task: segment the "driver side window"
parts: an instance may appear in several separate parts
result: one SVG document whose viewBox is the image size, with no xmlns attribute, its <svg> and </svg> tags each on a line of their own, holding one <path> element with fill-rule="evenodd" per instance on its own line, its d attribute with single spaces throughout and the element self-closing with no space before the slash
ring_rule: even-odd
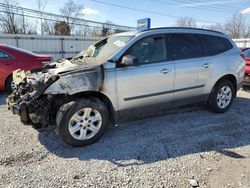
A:
<svg viewBox="0 0 250 188">
<path fill-rule="evenodd" d="M 140 64 L 145 64 L 158 62 L 167 60 L 166 59 L 166 52 L 165 48 L 164 37 L 162 36 L 157 36 L 153 37 L 148 37 L 143 39 L 139 41 L 129 49 L 126 55 L 130 55 L 136 57 L 139 63 Z"/>
</svg>

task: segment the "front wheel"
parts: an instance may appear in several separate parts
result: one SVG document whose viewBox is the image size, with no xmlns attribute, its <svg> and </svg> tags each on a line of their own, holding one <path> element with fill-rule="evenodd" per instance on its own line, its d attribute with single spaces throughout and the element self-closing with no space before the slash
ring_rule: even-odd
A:
<svg viewBox="0 0 250 188">
<path fill-rule="evenodd" d="M 208 109 L 216 113 L 223 113 L 227 111 L 231 106 L 235 96 L 235 89 L 233 85 L 230 81 L 226 80 L 223 80 L 216 84 L 211 93 L 208 102 Z"/>
<path fill-rule="evenodd" d="M 62 106 L 58 112 L 57 117 L 57 122 L 59 135 L 60 135 L 64 142 L 72 146 L 78 147 L 83 146 L 89 145 L 95 142 L 102 137 L 107 127 L 108 123 L 108 111 L 106 107 L 103 102 L 96 98 L 90 98 L 86 99 L 79 99 L 68 103 Z"/>
</svg>

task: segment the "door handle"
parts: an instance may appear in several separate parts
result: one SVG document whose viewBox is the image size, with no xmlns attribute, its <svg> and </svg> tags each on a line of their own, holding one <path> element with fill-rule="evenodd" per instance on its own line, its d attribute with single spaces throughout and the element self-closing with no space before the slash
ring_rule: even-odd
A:
<svg viewBox="0 0 250 188">
<path fill-rule="evenodd" d="M 167 74 L 171 72 L 171 69 L 170 69 L 165 68 L 160 71 L 162 74 Z"/>
<path fill-rule="evenodd" d="M 202 66 L 205 68 L 208 68 L 212 66 L 211 64 L 206 63 Z"/>
</svg>

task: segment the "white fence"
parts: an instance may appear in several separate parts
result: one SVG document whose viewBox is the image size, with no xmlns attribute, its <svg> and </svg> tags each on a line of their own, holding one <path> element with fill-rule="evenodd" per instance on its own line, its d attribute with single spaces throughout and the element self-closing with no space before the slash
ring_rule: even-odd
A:
<svg viewBox="0 0 250 188">
<path fill-rule="evenodd" d="M 0 43 L 14 46 L 32 51 L 39 54 L 49 54 L 53 56 L 54 60 L 56 60 L 60 58 L 71 57 L 76 54 L 85 49 L 92 44 L 101 39 L 102 38 L 89 37 L 67 36 L 57 36 L 30 35 L 0 34 Z"/>
<path fill-rule="evenodd" d="M 247 39 L 233 39 L 236 44 L 238 47 L 243 47 L 241 48 L 246 47 L 250 47 L 250 38 L 245 38 Z"/>
<path fill-rule="evenodd" d="M 54 60 L 56 60 L 60 58 L 71 57 L 78 53 L 92 44 L 97 41 L 101 39 L 102 38 L 94 37 L 89 37 L 67 36 L 60 36 L 36 35 L 4 34 L 0 34 L 0 43 L 14 46 L 22 48 L 27 49 L 36 53 L 41 54 L 49 54 L 53 56 Z M 234 40 L 238 47 L 250 47 L 250 39 L 234 39 Z"/>
</svg>

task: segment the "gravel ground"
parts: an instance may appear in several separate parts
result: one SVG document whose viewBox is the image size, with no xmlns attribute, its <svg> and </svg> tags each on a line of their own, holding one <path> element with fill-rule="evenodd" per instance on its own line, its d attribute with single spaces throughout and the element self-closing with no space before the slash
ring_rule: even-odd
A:
<svg viewBox="0 0 250 188">
<path fill-rule="evenodd" d="M 222 114 L 216 114 L 209 112 L 203 107 L 197 107 L 187 110 L 183 110 L 166 115 L 122 124 L 117 127 L 110 127 L 103 138 L 98 143 L 82 148 L 72 148 L 64 144 L 51 128 L 42 132 L 38 132 L 29 126 L 21 125 L 19 117 L 11 114 L 4 105 L 5 95 L 0 94 L 0 187 L 144 187 L 191 187 L 190 183 L 194 185 L 198 183 L 200 187 L 212 187 L 216 188 L 229 187 L 250 187 L 250 100 L 250 92 L 239 91 L 238 96 L 229 112 Z"/>
</svg>

